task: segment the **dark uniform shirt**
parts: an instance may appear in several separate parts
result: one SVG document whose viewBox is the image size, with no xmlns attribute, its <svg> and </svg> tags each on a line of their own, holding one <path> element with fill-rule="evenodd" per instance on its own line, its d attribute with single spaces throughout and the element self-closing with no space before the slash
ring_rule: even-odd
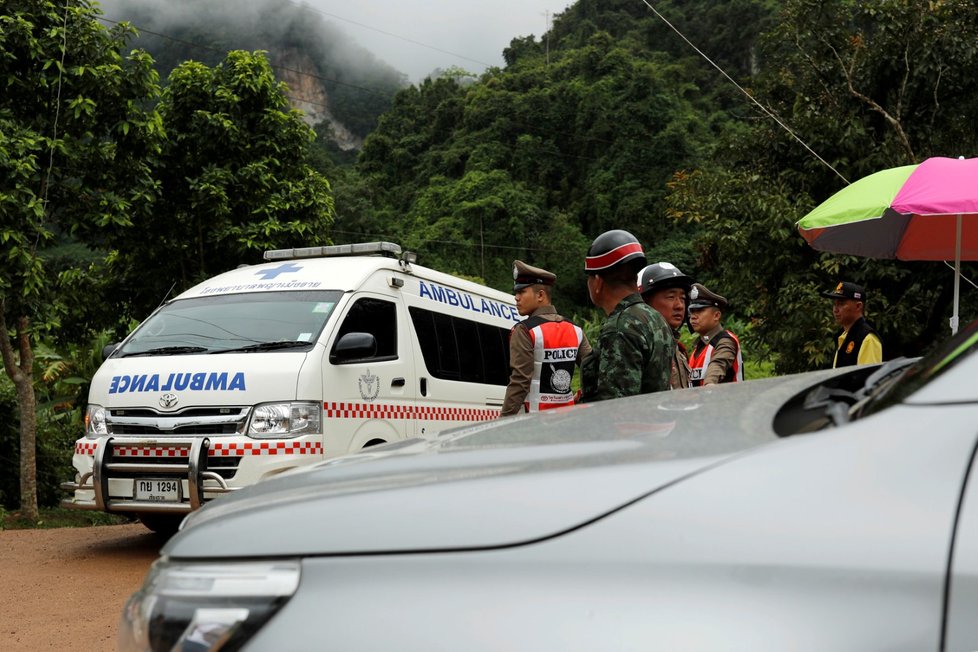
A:
<svg viewBox="0 0 978 652">
<path fill-rule="evenodd" d="M 632 293 L 621 300 L 602 325 L 593 353 L 585 359 L 582 365 L 582 402 L 591 402 L 669 389 L 671 368 L 676 344 L 672 331 L 660 313 L 647 305 L 638 293 Z"/>
<path fill-rule="evenodd" d="M 848 330 L 842 330 L 836 333 L 837 348 L 834 359 L 833 368 L 855 365 L 878 363 L 882 361 L 882 344 L 878 333 L 864 317 L 860 317 Z"/>
</svg>

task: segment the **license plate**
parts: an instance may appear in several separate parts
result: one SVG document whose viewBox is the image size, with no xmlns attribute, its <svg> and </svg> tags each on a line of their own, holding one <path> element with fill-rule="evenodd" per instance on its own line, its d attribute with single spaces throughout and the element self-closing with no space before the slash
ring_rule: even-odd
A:
<svg viewBox="0 0 978 652">
<path fill-rule="evenodd" d="M 181 481 L 170 479 L 135 479 L 135 499 L 153 502 L 181 502 Z"/>
</svg>

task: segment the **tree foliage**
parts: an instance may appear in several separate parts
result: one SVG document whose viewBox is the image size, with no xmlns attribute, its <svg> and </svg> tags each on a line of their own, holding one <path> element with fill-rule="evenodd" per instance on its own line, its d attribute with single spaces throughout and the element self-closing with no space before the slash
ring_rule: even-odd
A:
<svg viewBox="0 0 978 652">
<path fill-rule="evenodd" d="M 64 437 L 63 416 L 46 408 L 72 388 L 69 357 L 83 355 L 96 335 L 145 315 L 167 294 L 239 263 L 256 261 L 264 248 L 383 239 L 395 240 L 420 253 L 422 263 L 509 290 L 515 257 L 557 272 L 557 308 L 588 326 L 591 313 L 581 267 L 588 242 L 605 229 L 626 228 L 639 236 L 651 260 L 668 260 L 733 301 L 733 322 L 745 329 L 746 354 L 770 351 L 779 373 L 828 366 L 833 326 L 827 301 L 817 293 L 845 277 L 870 287 L 869 314 L 881 329 L 889 355 L 919 353 L 946 334 L 953 274 L 940 264 L 878 261 L 813 252 L 799 236 L 794 223 L 848 180 L 931 156 L 976 155 L 978 5 L 964 0 L 731 0 L 661 0 L 653 4 L 660 13 L 818 152 L 837 174 L 748 100 L 643 3 L 629 0 L 579 0 L 556 18 L 549 34 L 514 38 L 503 53 L 506 64 L 477 77 L 453 68 L 388 97 L 403 81 L 397 74 L 340 49 L 339 39 L 322 38 L 320 17 L 281 0 L 251 4 L 159 2 L 207 19 L 177 21 L 178 36 L 208 46 L 202 51 L 177 50 L 174 41 L 157 41 L 169 83 L 160 95 L 151 58 L 139 51 L 122 55 L 131 31 L 125 24 L 103 29 L 89 0 L 62 4 L 44 0 L 8 0 L 0 17 L 0 253 L 0 316 L 4 362 L 17 392 L 0 385 L 0 402 L 16 399 L 22 415 L 40 414 L 46 438 Z M 282 45 L 307 54 L 328 85 L 334 115 L 368 138 L 354 166 L 348 154 L 309 147 L 314 133 L 292 112 L 265 56 L 253 51 Z M 962 315 L 978 312 L 978 295 L 964 288 Z M 37 385 L 41 368 L 59 385 Z M 39 332 L 53 345 L 34 351 Z M 41 388 L 41 408 L 34 410 L 33 387 Z M 329 127 L 319 125 L 320 140 L 329 139 Z"/>
<path fill-rule="evenodd" d="M 214 69 L 192 61 L 177 68 L 162 96 L 151 58 L 143 51 L 120 54 L 133 31 L 124 24 L 104 29 L 92 4 L 83 0 L 65 5 L 42 1 L 8 2 L 0 19 L 0 75 L 7 91 L 0 98 L 0 253 L 5 263 L 0 278 L 0 353 L 15 391 L 20 419 L 20 471 L 22 509 L 27 519 L 36 515 L 35 452 L 51 450 L 47 444 L 78 433 L 72 415 L 51 406 L 84 404 L 84 386 L 60 379 L 60 386 L 77 395 L 57 398 L 38 376 L 39 369 L 61 368 L 57 351 L 77 351 L 104 329 L 127 323 L 130 315 L 145 316 L 173 285 L 182 287 L 237 263 L 257 260 L 264 248 L 328 241 L 333 206 L 328 181 L 305 162 L 313 132 L 289 106 L 262 53 L 233 52 Z M 58 348 L 39 346 L 40 336 Z"/>
<path fill-rule="evenodd" d="M 679 256 L 678 265 L 693 259 L 684 253 L 689 231 L 666 218 L 664 200 L 674 170 L 700 162 L 708 150 L 711 129 L 699 110 L 688 72 L 644 40 L 641 19 L 625 11 L 617 22 L 602 14 L 587 34 L 564 38 L 548 54 L 534 38 L 515 39 L 505 54 L 508 68 L 488 71 L 477 83 L 464 86 L 445 76 L 402 91 L 366 143 L 356 168 L 361 182 L 370 188 L 376 215 L 382 215 L 375 229 L 421 250 L 423 261 L 484 279 L 496 287 L 508 290 L 512 259 L 520 258 L 561 268 L 559 295 L 569 313 L 589 309 L 580 263 L 589 240 L 610 228 L 629 228 L 650 248 Z M 363 210 L 346 213 L 341 188 L 339 231 L 357 233 Z M 554 29 L 559 33 L 570 23 L 559 17 Z M 619 35 L 596 26 L 612 22 Z M 458 256 L 459 247 L 473 255 Z"/>
<path fill-rule="evenodd" d="M 670 210 L 680 223 L 697 225 L 695 245 L 703 275 L 718 282 L 759 326 L 756 332 L 778 352 L 778 370 L 795 371 L 826 365 L 831 349 L 832 320 L 826 302 L 815 294 L 844 277 L 868 286 L 870 317 L 878 322 L 889 355 L 916 355 L 946 335 L 953 276 L 945 267 L 931 263 L 898 263 L 816 253 L 806 247 L 793 229 L 796 221 L 846 183 L 771 121 L 765 119 L 727 138 L 714 165 L 675 178 Z M 768 67 L 757 80 L 758 95 L 849 181 L 884 168 L 915 163 L 929 156 L 974 155 L 978 145 L 972 117 L 978 112 L 978 82 L 972 74 L 978 53 L 974 46 L 978 28 L 978 8 L 973 3 L 951 1 L 926 3 L 793 0 L 786 2 L 775 27 L 766 36 Z M 978 296 L 963 298 L 964 314 L 976 314 Z"/>
<path fill-rule="evenodd" d="M 321 85 L 328 99 L 329 110 L 333 117 L 359 137 L 365 137 L 376 125 L 379 115 L 389 108 L 392 96 L 406 84 L 404 75 L 375 57 L 311 7 L 288 0 L 254 0 L 245 3 L 238 0 L 118 0 L 112 4 L 114 14 L 125 17 L 143 30 L 136 43 L 152 54 L 163 78 L 185 61 L 191 59 L 215 67 L 229 50 L 265 50 L 283 74 L 286 68 L 296 69 L 309 80 L 311 86 Z M 293 88 L 292 93 L 298 101 L 307 99 L 299 89 Z"/>
<path fill-rule="evenodd" d="M 328 243 L 333 214 L 333 202 L 328 181 L 305 161 L 313 132 L 289 105 L 263 53 L 232 52 L 214 68 L 192 61 L 175 68 L 158 104 L 166 139 L 159 155 L 152 161 L 152 171 L 160 189 L 151 211 L 134 220 L 135 229 L 114 233 L 107 241 L 118 252 L 116 261 L 135 315 L 141 318 L 160 302 L 172 287 L 179 291 L 235 264 L 259 261 L 263 251 L 270 248 L 304 246 L 311 242 Z"/>
<path fill-rule="evenodd" d="M 98 239 L 102 230 L 127 225 L 144 210 L 155 189 L 148 160 L 156 152 L 161 133 L 159 116 L 146 105 L 157 93 L 157 77 L 147 55 L 137 51 L 124 58 L 119 52 L 132 32 L 123 26 L 108 31 L 96 21 L 96 11 L 87 0 L 63 4 L 40 0 L 9 0 L 0 19 L 0 78 L 6 83 L 0 101 L 0 256 L 4 262 L 0 276 L 0 348 L 6 373 L 15 385 L 20 418 L 21 506 L 26 518 L 36 518 L 34 344 L 37 333 L 57 327 L 60 303 L 46 265 L 46 250 L 62 232 L 83 239 Z"/>
</svg>

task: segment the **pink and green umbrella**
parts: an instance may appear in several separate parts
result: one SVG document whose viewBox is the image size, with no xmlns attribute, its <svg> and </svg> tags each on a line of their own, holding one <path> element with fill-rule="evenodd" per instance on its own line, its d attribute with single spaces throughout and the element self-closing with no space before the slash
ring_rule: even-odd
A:
<svg viewBox="0 0 978 652">
<path fill-rule="evenodd" d="M 978 261 L 978 158 L 965 159 L 934 157 L 917 164 L 884 170 L 868 176 L 844 188 L 814 209 L 796 224 L 801 234 L 815 250 L 878 258 L 907 260 L 955 260 L 954 306 L 951 322 L 952 333 L 957 331 L 961 260 Z"/>
</svg>

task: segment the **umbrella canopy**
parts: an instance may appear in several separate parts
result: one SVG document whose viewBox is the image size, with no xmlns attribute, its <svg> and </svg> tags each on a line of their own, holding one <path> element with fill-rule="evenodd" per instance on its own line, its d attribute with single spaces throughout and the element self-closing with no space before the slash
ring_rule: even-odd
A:
<svg viewBox="0 0 978 652">
<path fill-rule="evenodd" d="M 952 331 L 957 331 L 960 267 L 960 260 L 978 260 L 978 158 L 964 159 L 935 157 L 918 164 L 883 170 L 859 180 L 829 198 L 797 223 L 798 230 L 808 243 L 816 250 L 878 258 L 908 260 L 955 260 L 955 283 Z"/>
</svg>

